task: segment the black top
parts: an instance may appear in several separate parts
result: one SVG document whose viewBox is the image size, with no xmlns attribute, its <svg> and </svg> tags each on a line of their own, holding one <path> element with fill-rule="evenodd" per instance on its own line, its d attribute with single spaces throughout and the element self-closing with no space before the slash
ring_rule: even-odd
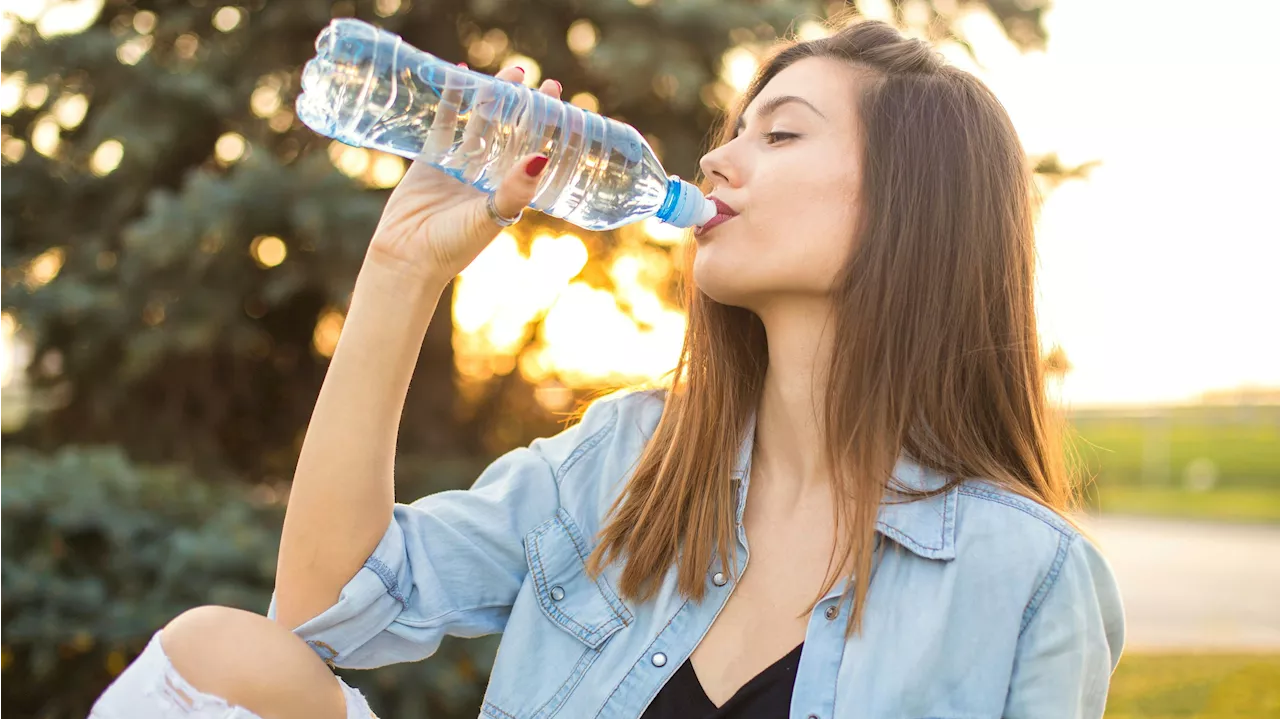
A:
<svg viewBox="0 0 1280 719">
<path fill-rule="evenodd" d="M 752 678 L 718 709 L 707 696 L 695 673 L 692 663 L 689 659 L 676 671 L 647 708 L 640 719 L 785 719 L 788 715 L 798 666 L 804 642 Z"/>
</svg>

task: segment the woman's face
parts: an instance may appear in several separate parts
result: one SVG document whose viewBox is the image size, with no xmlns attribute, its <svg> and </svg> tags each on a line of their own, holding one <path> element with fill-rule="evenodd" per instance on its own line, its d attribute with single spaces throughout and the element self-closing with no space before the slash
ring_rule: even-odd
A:
<svg viewBox="0 0 1280 719">
<path fill-rule="evenodd" d="M 855 67 L 833 59 L 813 56 L 794 63 L 772 78 L 745 110 L 734 139 L 705 155 L 699 164 L 712 186 L 711 194 L 740 214 L 697 235 L 693 277 L 698 287 L 715 301 L 757 311 L 782 298 L 827 296 L 851 249 L 857 219 L 861 168 L 861 133 L 855 106 L 861 75 Z"/>
</svg>

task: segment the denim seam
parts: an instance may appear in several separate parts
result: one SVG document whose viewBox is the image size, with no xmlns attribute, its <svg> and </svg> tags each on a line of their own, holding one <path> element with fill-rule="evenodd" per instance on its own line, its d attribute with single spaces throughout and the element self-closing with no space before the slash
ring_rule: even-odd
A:
<svg viewBox="0 0 1280 719">
<path fill-rule="evenodd" d="M 946 538 L 949 528 L 954 527 L 954 513 L 957 500 L 958 486 L 949 491 L 944 495 L 942 524 L 938 545 L 934 546 L 926 545 L 919 542 L 899 529 L 878 520 L 877 527 L 881 528 L 882 532 L 905 544 L 910 544 L 924 552 L 937 552 L 946 548 Z"/>
<path fill-rule="evenodd" d="M 689 604 L 689 600 L 687 598 L 678 610 L 671 615 L 667 622 L 644 649 L 640 657 L 629 671 L 620 678 L 604 701 L 604 706 L 608 705 L 626 679 L 636 671 L 636 666 L 643 663 L 646 656 L 648 656 L 653 647 L 678 616 L 685 611 Z M 648 702 L 652 702 L 656 692 L 648 698 Z"/>
<path fill-rule="evenodd" d="M 516 719 L 516 717 L 506 712 L 489 701 L 485 700 L 482 705 L 482 714 L 491 717 L 491 719 Z"/>
<path fill-rule="evenodd" d="M 1062 520 L 1047 510 L 1043 510 L 1029 500 L 1021 501 L 997 492 L 964 485 L 959 491 L 970 496 L 1002 504 L 1023 512 L 1039 520 L 1060 533 L 1069 536 L 1073 534 L 1066 529 Z"/>
<path fill-rule="evenodd" d="M 570 675 L 554 695 L 545 702 L 533 715 L 532 719 L 540 719 L 553 716 L 561 708 L 568 697 L 581 681 L 589 669 L 600 655 L 600 651 L 592 648 L 586 648 L 575 665 Z"/>
<path fill-rule="evenodd" d="M 602 442 L 615 427 L 618 419 L 618 410 L 615 405 L 614 411 L 608 422 L 600 429 L 580 443 L 556 471 L 554 476 L 557 487 L 565 475 L 586 453 Z"/>
<path fill-rule="evenodd" d="M 1023 633 L 1037 614 L 1049 591 L 1055 586 L 1060 574 L 1068 552 L 1075 536 L 1063 533 L 1060 537 L 1057 551 L 1046 576 L 1030 600 L 1025 610 L 1021 624 L 1019 635 Z"/>
<path fill-rule="evenodd" d="M 536 527 L 532 532 L 532 541 L 526 542 L 526 550 L 531 562 L 531 568 L 535 575 L 535 587 L 540 605 L 553 621 L 567 629 L 593 648 L 615 629 L 623 625 L 622 618 L 615 613 L 614 619 L 605 622 L 593 629 L 588 628 L 558 608 L 548 595 L 549 580 L 543 564 L 538 539 L 548 531 L 549 527 Z M 560 524 L 558 517 L 554 524 Z"/>
<path fill-rule="evenodd" d="M 579 529 L 569 513 L 562 506 L 557 512 L 557 520 L 564 528 L 570 537 L 581 560 L 585 563 L 589 555 L 585 541 Z M 603 575 L 593 580 L 614 612 L 622 621 L 624 625 L 629 625 L 634 618 L 631 612 L 621 601 L 607 584 Z"/>
<path fill-rule="evenodd" d="M 383 583 L 389 595 L 400 603 L 402 609 L 406 610 L 410 607 L 399 587 L 396 572 L 375 556 L 370 556 L 363 565 L 375 573 Z"/>
</svg>

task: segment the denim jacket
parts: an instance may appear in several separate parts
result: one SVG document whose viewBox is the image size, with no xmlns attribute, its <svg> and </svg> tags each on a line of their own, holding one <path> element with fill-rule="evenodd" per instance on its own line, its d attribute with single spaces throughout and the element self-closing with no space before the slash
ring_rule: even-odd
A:
<svg viewBox="0 0 1280 719">
<path fill-rule="evenodd" d="M 379 546 L 341 592 L 337 604 L 293 630 L 333 666 L 367 668 L 430 657 L 445 634 L 464 637 L 503 633 L 480 714 L 491 719 L 573 718 L 636 719 L 708 631 L 750 559 L 743 523 L 754 429 L 745 436 L 736 469 L 738 565 L 730 572 L 717 555 L 705 573 L 707 593 L 701 603 L 685 599 L 676 589 L 675 568 L 668 571 L 656 596 L 644 604 L 622 600 L 616 590 L 621 566 L 616 561 L 593 581 L 583 563 L 662 413 L 662 396 L 642 391 L 593 403 L 578 425 L 504 455 L 487 468 L 470 489 L 441 492 L 397 507 Z M 880 539 L 892 542 L 876 567 L 860 634 L 846 642 L 842 579 L 811 611 L 789 714 L 792 719 L 924 719 L 1100 717 L 1123 642 L 1123 613 L 1117 586 L 1106 560 L 1087 539 L 1051 510 L 980 480 L 967 480 L 944 494 L 915 502 L 881 504 L 877 526 Z M 946 479 L 903 459 L 894 472 L 899 481 L 920 489 L 940 487 Z"/>
</svg>

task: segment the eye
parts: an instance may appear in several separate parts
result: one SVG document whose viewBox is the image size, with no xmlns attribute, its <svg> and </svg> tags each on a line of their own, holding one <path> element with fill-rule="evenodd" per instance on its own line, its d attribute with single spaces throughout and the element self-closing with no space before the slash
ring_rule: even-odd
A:
<svg viewBox="0 0 1280 719">
<path fill-rule="evenodd" d="M 799 136 L 793 133 L 781 132 L 766 132 L 761 134 L 761 136 L 766 142 L 766 143 L 771 145 L 785 140 L 794 138 Z"/>
</svg>

